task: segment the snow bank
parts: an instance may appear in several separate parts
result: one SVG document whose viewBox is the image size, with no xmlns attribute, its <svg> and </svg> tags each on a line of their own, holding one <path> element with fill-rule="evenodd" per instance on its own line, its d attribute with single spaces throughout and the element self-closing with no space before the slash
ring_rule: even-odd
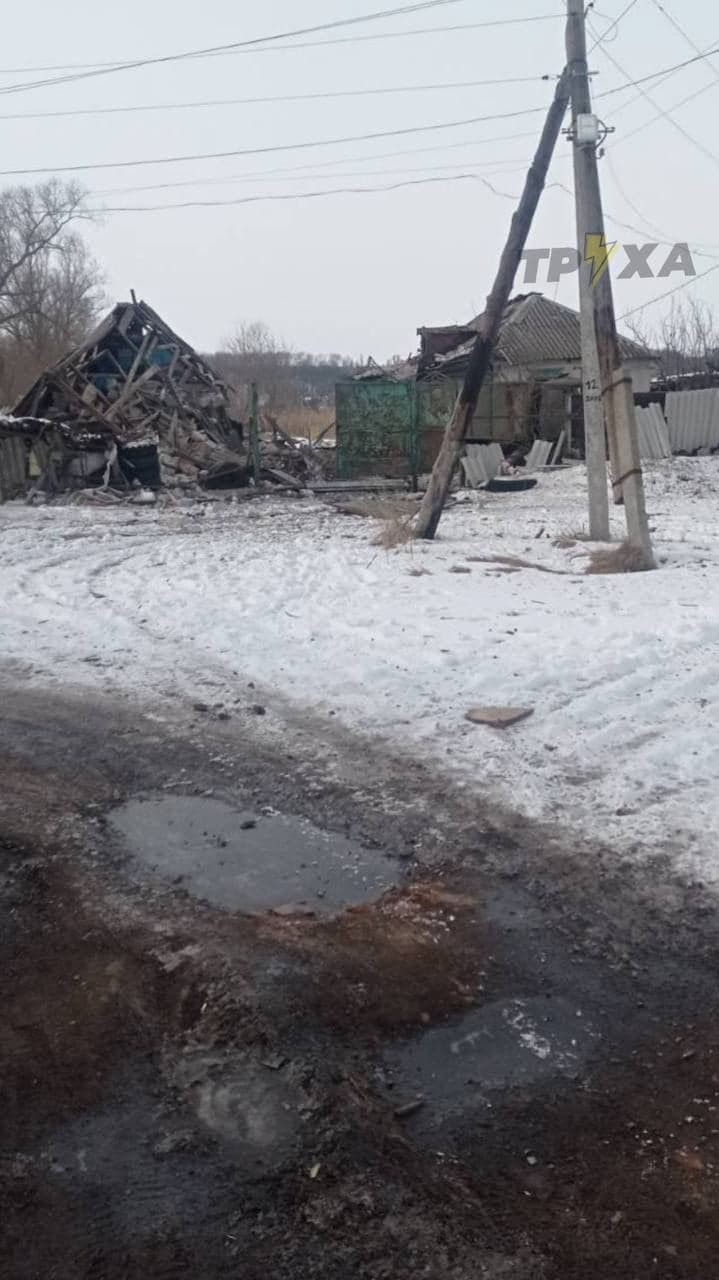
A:
<svg viewBox="0 0 719 1280">
<path fill-rule="evenodd" d="M 662 567 L 658 573 L 611 577 L 585 576 L 586 546 L 554 547 L 553 538 L 580 529 L 587 521 L 584 468 L 542 476 L 536 491 L 511 496 L 475 495 L 446 515 L 437 541 L 388 553 L 370 545 L 375 522 L 337 515 L 315 501 L 220 504 L 178 512 L 0 506 L 0 581 L 3 653 L 24 663 L 33 682 L 75 682 L 141 693 L 147 701 L 178 694 L 233 699 L 252 681 L 434 759 L 467 787 L 517 805 L 529 815 L 555 817 L 640 852 L 666 844 L 684 866 L 719 880 L 719 796 L 714 774 L 719 753 L 719 545 L 716 534 L 719 491 L 719 459 L 679 459 L 654 465 L 647 475 L 648 503 Z M 534 717 L 506 733 L 468 724 L 462 717 L 469 706 L 480 703 L 533 705 Z M 510 573 L 471 556 L 519 555 L 557 573 L 528 569 Z M 622 513 L 614 511 L 616 532 L 623 532 Z"/>
</svg>

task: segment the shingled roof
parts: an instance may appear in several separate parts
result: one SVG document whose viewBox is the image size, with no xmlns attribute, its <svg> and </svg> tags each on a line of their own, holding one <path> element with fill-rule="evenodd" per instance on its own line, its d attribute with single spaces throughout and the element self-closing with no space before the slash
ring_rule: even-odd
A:
<svg viewBox="0 0 719 1280">
<path fill-rule="evenodd" d="M 580 314 L 576 311 L 551 300 L 540 293 L 534 292 L 511 299 L 505 311 L 494 356 L 494 362 L 514 366 L 528 366 L 550 362 L 579 363 L 581 356 Z M 465 358 L 471 348 L 473 340 L 469 335 L 482 327 L 482 314 L 464 326 L 418 330 L 422 341 L 422 367 L 424 371 L 433 366 L 446 365 Z M 650 360 L 653 354 L 646 348 L 620 334 L 620 351 L 624 361 Z M 453 332 L 456 336 L 456 344 L 452 340 Z"/>
<path fill-rule="evenodd" d="M 539 292 L 518 296 L 510 301 L 505 311 L 497 347 L 497 355 L 509 365 L 533 364 L 553 360 L 565 362 L 579 360 L 581 355 L 580 314 L 574 310 L 551 300 Z M 638 360 L 650 358 L 650 352 L 639 344 L 620 335 L 620 348 L 623 360 Z M 472 323 L 472 328 L 478 328 L 483 317 L 479 316 Z"/>
</svg>

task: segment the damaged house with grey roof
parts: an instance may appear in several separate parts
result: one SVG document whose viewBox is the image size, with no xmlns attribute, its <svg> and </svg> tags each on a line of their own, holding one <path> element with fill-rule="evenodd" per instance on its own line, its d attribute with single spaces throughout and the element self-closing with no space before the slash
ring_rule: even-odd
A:
<svg viewBox="0 0 719 1280">
<path fill-rule="evenodd" d="M 337 474 L 346 479 L 365 474 L 413 477 L 432 469 L 445 427 L 457 396 L 482 316 L 466 324 L 418 328 L 419 351 L 415 358 L 394 369 L 374 365 L 337 388 Z M 585 450 L 581 380 L 580 313 L 535 292 L 514 297 L 507 305 L 493 357 L 491 375 L 484 385 L 468 441 L 483 444 L 498 443 L 508 451 L 519 446 L 527 448 L 536 440 L 555 442 L 562 438 L 565 453 L 581 458 Z M 622 335 L 620 343 L 622 357 L 636 394 L 647 393 L 658 368 L 655 356 L 640 344 Z"/>
</svg>

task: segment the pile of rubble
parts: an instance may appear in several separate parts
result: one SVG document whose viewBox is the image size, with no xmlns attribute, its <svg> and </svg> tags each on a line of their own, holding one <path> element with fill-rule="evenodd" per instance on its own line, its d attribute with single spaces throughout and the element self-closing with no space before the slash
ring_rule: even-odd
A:
<svg viewBox="0 0 719 1280">
<path fill-rule="evenodd" d="M 260 421 L 260 441 L 261 475 L 273 482 L 296 489 L 310 487 L 315 483 L 325 480 L 330 469 L 326 461 L 318 451 L 313 449 L 306 443 L 291 436 L 281 428 L 276 418 L 268 413 L 262 413 Z"/>
<path fill-rule="evenodd" d="M 253 478 L 300 489 L 319 475 L 319 463 L 271 423 L 260 436 L 258 478 L 247 428 L 241 420 L 237 393 L 148 306 L 134 297 L 131 302 L 117 304 L 83 345 L 45 371 L 9 414 L 0 419 L 0 498 L 14 497 L 23 493 L 52 495 L 88 486 L 120 493 L 142 489 L 191 490 L 247 486 Z"/>
<path fill-rule="evenodd" d="M 247 452 L 232 390 L 214 372 L 145 302 L 118 303 L 83 345 L 45 371 L 12 411 L 14 417 L 23 421 L 26 435 L 32 422 L 43 424 L 39 436 L 47 438 L 53 429 L 62 440 L 64 455 L 82 451 L 82 443 L 89 434 L 103 447 L 95 449 L 96 474 L 110 466 L 110 482 L 121 486 L 136 481 L 156 488 L 162 483 L 180 487 L 231 469 L 240 481 L 247 471 Z M 55 487 L 71 479 L 70 457 L 65 456 L 64 474 L 44 474 L 45 489 Z M 85 465 L 84 478 L 90 478 Z"/>
</svg>

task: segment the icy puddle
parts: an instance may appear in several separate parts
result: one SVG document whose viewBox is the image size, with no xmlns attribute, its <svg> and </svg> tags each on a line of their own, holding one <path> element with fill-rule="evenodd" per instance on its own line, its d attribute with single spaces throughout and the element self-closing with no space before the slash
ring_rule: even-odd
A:
<svg viewBox="0 0 719 1280">
<path fill-rule="evenodd" d="M 214 905 L 229 910 L 308 909 L 321 914 L 375 899 L 399 880 L 396 868 L 384 854 L 341 836 L 324 832 L 302 819 L 282 815 L 262 816 L 238 811 L 218 800 L 185 796 L 164 796 L 159 798 L 130 801 L 108 817 L 137 859 L 167 881 Z"/>
<path fill-rule="evenodd" d="M 492 1003 L 470 1012 L 461 1021 L 432 1029 L 385 1055 L 387 1074 L 397 1106 L 421 1097 L 426 1103 L 417 1116 L 418 1127 L 432 1126 L 463 1113 L 493 1106 L 493 1096 L 509 1088 L 535 1085 L 559 1077 L 569 1078 L 581 1072 L 586 1060 L 597 1045 L 597 1035 L 576 1006 L 558 997 L 534 997 Z"/>
</svg>

